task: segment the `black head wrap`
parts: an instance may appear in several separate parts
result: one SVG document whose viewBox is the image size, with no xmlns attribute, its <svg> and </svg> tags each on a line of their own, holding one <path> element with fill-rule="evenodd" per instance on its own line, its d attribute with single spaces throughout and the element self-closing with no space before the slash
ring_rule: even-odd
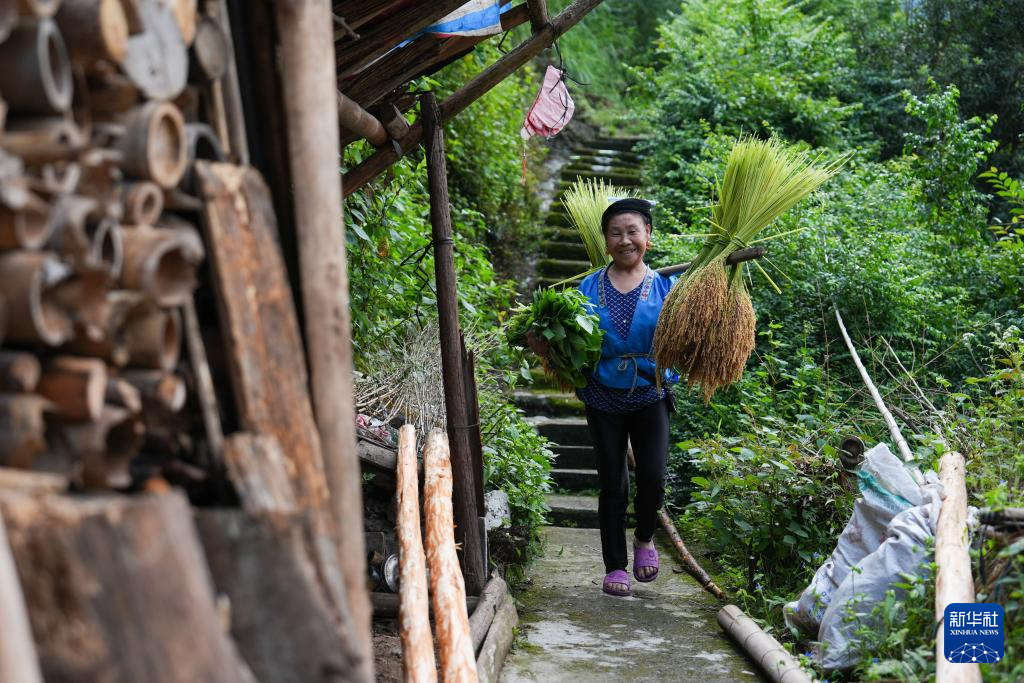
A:
<svg viewBox="0 0 1024 683">
<path fill-rule="evenodd" d="M 624 213 L 632 212 L 641 214 L 644 218 L 647 224 L 652 224 L 651 211 L 652 203 L 642 199 L 627 198 L 616 201 L 610 205 L 603 213 L 601 221 L 602 232 L 606 232 L 609 221 L 615 216 Z"/>
</svg>

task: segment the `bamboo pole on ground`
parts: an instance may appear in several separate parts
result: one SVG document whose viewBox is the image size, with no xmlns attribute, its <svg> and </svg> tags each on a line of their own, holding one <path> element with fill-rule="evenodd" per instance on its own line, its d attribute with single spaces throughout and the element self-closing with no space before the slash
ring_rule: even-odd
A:
<svg viewBox="0 0 1024 683">
<path fill-rule="evenodd" d="M 762 630 L 757 624 L 734 605 L 727 605 L 717 612 L 718 624 L 734 639 L 739 646 L 763 671 L 773 683 L 811 683 L 811 678 L 803 671 L 792 657 L 773 637 Z"/>
<path fill-rule="evenodd" d="M 41 683 L 42 679 L 25 603 L 19 579 L 8 542 L 2 515 L 0 515 L 0 631 L 3 635 L 0 639 L 0 681 L 6 681 L 22 683 Z"/>
<path fill-rule="evenodd" d="M 894 418 L 886 406 L 878 390 L 869 376 L 847 331 L 842 317 L 837 307 L 834 307 L 835 316 L 841 333 L 853 360 L 859 372 L 886 424 L 893 440 L 896 444 L 905 463 L 912 463 L 915 459 Z M 920 472 L 915 468 L 911 468 L 911 473 L 918 484 L 923 484 L 923 478 Z"/>
<path fill-rule="evenodd" d="M 415 427 L 404 424 L 399 431 L 399 446 L 396 478 L 398 499 L 397 530 L 399 548 L 400 598 L 399 625 L 402 645 L 404 681 L 408 683 L 434 683 L 437 678 L 431 630 L 429 620 L 429 600 L 426 575 L 426 562 L 420 528 L 417 463 Z"/>
<path fill-rule="evenodd" d="M 463 374 L 452 231 L 446 170 L 445 150 L 441 116 L 435 96 L 429 92 L 421 96 L 421 113 L 424 127 L 434 251 L 441 354 L 447 429 L 450 444 L 454 486 L 453 502 L 458 541 L 462 544 L 462 557 L 466 587 L 471 595 L 480 595 L 486 579 L 482 537 L 477 516 L 474 471 L 468 432 L 469 425 Z"/>
<path fill-rule="evenodd" d="M 429 433 L 424 450 L 424 515 L 426 519 L 426 551 L 430 572 L 430 581 L 443 683 L 476 683 L 478 679 L 471 635 L 466 607 L 466 593 L 455 547 L 452 499 L 453 485 L 448 438 L 439 428 Z"/>
<path fill-rule="evenodd" d="M 326 474 L 341 552 L 340 557 L 360 661 L 360 678 L 368 683 L 374 679 L 371 634 L 371 609 L 365 583 L 365 561 L 360 468 L 356 449 L 351 333 L 341 186 L 337 176 L 339 140 L 331 3 L 326 0 L 279 0 L 275 5 L 280 41 L 280 56 L 291 178 L 294 196 L 305 325 L 314 409 L 320 434 Z"/>
<path fill-rule="evenodd" d="M 939 476 L 945 492 L 937 523 L 935 547 L 935 561 L 937 566 L 935 611 L 937 620 L 940 624 L 936 637 L 936 683 L 981 683 L 980 669 L 976 663 L 950 663 L 945 656 L 942 623 L 947 605 L 954 603 L 974 603 L 975 593 L 969 553 L 966 522 L 967 514 L 967 494 L 965 482 L 965 464 L 963 456 L 959 452 L 951 451 L 943 455 L 939 464 Z"/>
</svg>

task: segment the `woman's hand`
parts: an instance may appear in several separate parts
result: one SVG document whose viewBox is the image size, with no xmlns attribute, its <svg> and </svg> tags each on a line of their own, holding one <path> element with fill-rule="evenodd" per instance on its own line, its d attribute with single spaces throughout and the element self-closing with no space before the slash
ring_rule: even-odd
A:
<svg viewBox="0 0 1024 683">
<path fill-rule="evenodd" d="M 527 332 L 527 344 L 532 351 L 539 356 L 546 358 L 550 352 L 550 343 L 546 340 L 541 339 L 536 336 L 532 330 Z"/>
</svg>

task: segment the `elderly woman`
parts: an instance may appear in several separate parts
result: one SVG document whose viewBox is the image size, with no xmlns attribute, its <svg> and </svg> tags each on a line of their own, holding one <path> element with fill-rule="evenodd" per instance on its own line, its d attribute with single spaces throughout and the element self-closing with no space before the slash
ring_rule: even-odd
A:
<svg viewBox="0 0 1024 683">
<path fill-rule="evenodd" d="M 611 264 L 585 278 L 578 288 L 591 300 L 604 333 L 601 359 L 589 374 L 587 386 L 576 392 L 586 408 L 586 417 L 593 442 L 600 485 L 599 518 L 603 559 L 606 573 L 602 590 L 610 595 L 627 596 L 632 592 L 627 568 L 626 519 L 629 491 L 626 445 L 631 444 L 635 460 L 635 484 L 634 507 L 637 523 L 634 535 L 633 576 L 640 582 L 652 582 L 659 573 L 659 559 L 653 541 L 658 511 L 663 503 L 669 432 L 669 413 L 674 409 L 671 389 L 666 387 L 678 377 L 666 371 L 659 383 L 651 353 L 655 328 L 665 298 L 675 279 L 658 275 L 643 260 L 652 240 L 651 204 L 642 200 L 626 199 L 613 202 L 602 215 L 602 228 Z"/>
</svg>

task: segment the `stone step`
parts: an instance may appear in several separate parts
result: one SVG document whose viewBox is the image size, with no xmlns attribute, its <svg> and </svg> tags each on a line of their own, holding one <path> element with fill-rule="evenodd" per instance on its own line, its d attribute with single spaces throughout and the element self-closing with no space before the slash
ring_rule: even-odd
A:
<svg viewBox="0 0 1024 683">
<path fill-rule="evenodd" d="M 566 416 L 583 414 L 583 405 L 573 393 L 554 391 L 514 391 L 512 398 L 515 405 L 521 408 L 529 415 L 548 416 Z"/>
<path fill-rule="evenodd" d="M 560 446 L 581 446 L 592 447 L 593 443 L 586 420 L 582 415 L 582 403 L 581 408 L 577 416 L 565 416 L 555 417 L 544 415 L 535 416 L 526 418 L 526 421 L 535 427 L 541 435 Z"/>
<path fill-rule="evenodd" d="M 584 176 L 583 180 L 594 179 L 599 179 L 612 186 L 626 188 L 634 188 L 642 186 L 642 179 L 637 176 L 624 176 L 605 174 Z M 555 190 L 556 196 L 560 198 L 573 189 L 575 183 L 575 179 L 568 181 L 560 181 L 556 186 Z"/>
<path fill-rule="evenodd" d="M 554 461 L 554 465 L 560 468 L 571 469 L 586 469 L 595 467 L 595 458 L 592 446 L 576 445 L 561 445 L 559 444 L 552 449 L 557 456 Z"/>
<path fill-rule="evenodd" d="M 558 228 L 571 228 L 571 222 L 568 214 L 562 210 L 558 211 L 553 211 L 548 213 L 545 219 L 546 225 Z"/>
<path fill-rule="evenodd" d="M 593 177 L 602 178 L 609 182 L 614 178 L 622 177 L 636 181 L 640 180 L 642 176 L 642 171 L 641 167 L 624 168 L 616 165 L 595 165 L 578 166 L 574 165 L 564 168 L 561 175 L 561 181 L 574 180 L 578 177 L 589 178 Z"/>
<path fill-rule="evenodd" d="M 557 488 L 568 491 L 592 491 L 599 488 L 599 484 L 597 471 L 593 469 L 552 469 L 551 476 Z"/>
<path fill-rule="evenodd" d="M 587 260 L 587 254 L 586 249 L 580 241 L 546 241 L 540 244 L 539 249 L 540 254 L 547 258 L 570 260 Z"/>
<path fill-rule="evenodd" d="M 589 142 L 587 146 L 626 151 L 630 151 L 639 143 L 646 139 L 642 137 L 632 136 L 624 136 L 620 137 L 599 137 Z"/>
<path fill-rule="evenodd" d="M 591 269 L 591 263 L 587 260 L 578 261 L 574 260 L 550 259 L 540 259 L 537 263 L 536 270 L 537 274 L 542 277 L 567 278 L 585 273 Z"/>
<path fill-rule="evenodd" d="M 599 157 L 634 162 L 641 161 L 642 157 L 638 152 L 631 150 L 615 149 L 605 146 L 589 146 L 587 147 L 577 147 L 572 150 L 571 156 L 586 157 Z"/>
<path fill-rule="evenodd" d="M 546 501 L 550 509 L 548 516 L 549 524 L 556 526 L 566 526 L 584 528 L 599 528 L 598 511 L 598 499 L 594 496 L 577 496 L 562 494 L 546 494 Z"/>
<path fill-rule="evenodd" d="M 546 240 L 560 242 L 574 242 L 582 247 L 579 234 L 574 228 L 568 227 L 559 227 L 554 225 L 550 225 L 542 229 L 541 233 L 541 237 Z"/>
<path fill-rule="evenodd" d="M 643 168 L 641 157 L 635 154 L 624 154 L 618 153 L 613 155 L 604 156 L 596 154 L 575 154 L 570 156 L 565 167 L 563 167 L 563 174 L 566 169 L 572 169 L 581 166 L 591 167 L 592 166 L 611 166 L 625 168 L 631 170 L 639 170 Z"/>
</svg>

